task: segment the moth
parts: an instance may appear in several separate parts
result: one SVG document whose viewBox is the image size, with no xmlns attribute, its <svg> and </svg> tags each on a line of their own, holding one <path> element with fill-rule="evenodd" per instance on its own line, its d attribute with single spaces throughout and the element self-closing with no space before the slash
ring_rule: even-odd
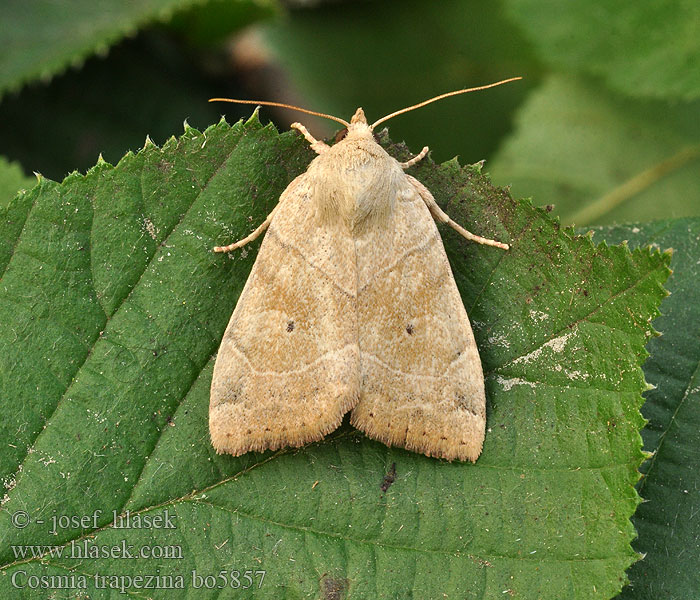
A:
<svg viewBox="0 0 700 600">
<path fill-rule="evenodd" d="M 338 427 L 349 410 L 352 425 L 373 439 L 433 457 L 475 461 L 481 452 L 485 431 L 485 394 L 482 367 L 470 323 L 454 279 L 435 221 L 448 224 L 469 240 L 507 250 L 509 245 L 469 233 L 440 209 L 427 187 L 404 171 L 426 156 L 428 147 L 403 164 L 389 155 L 375 140 L 372 130 L 389 118 L 448 96 L 497 85 L 508 81 L 445 94 L 388 115 L 370 125 L 360 107 L 349 121 L 299 108 L 303 112 L 330 118 L 345 125 L 344 137 L 332 146 L 314 138 L 301 123 L 290 126 L 302 133 L 318 156 L 283 192 L 275 208 L 254 232 L 232 245 L 215 247 L 214 252 L 230 252 L 251 242 L 267 230 L 251 272 L 236 305 L 218 351 L 211 387 L 209 423 L 212 444 L 218 453 L 240 454 L 303 445 L 320 439 Z M 211 99 L 246 103 L 287 106 L 272 102 Z"/>
</svg>

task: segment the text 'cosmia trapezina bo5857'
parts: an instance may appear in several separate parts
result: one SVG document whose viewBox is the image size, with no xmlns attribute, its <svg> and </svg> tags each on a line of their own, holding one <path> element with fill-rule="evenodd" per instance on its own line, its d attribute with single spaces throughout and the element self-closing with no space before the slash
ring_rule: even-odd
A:
<svg viewBox="0 0 700 600">
<path fill-rule="evenodd" d="M 403 171 L 423 158 L 429 148 L 404 164 L 391 157 L 374 139 L 373 129 L 387 119 L 448 96 L 499 85 L 516 78 L 481 87 L 451 92 L 391 114 L 369 125 L 360 107 L 350 121 L 298 108 L 304 112 L 334 119 L 346 127 L 345 136 L 331 147 L 313 138 L 302 124 L 294 123 L 318 155 L 305 172 L 290 183 L 265 221 L 249 236 L 228 246 L 214 248 L 219 253 L 238 249 L 268 230 L 220 345 L 212 379 L 209 421 L 212 443 L 217 452 L 235 454 L 307 444 L 338 428 L 346 412 L 351 411 L 351 423 L 371 438 L 434 457 L 475 461 L 481 452 L 485 431 L 485 395 L 482 369 L 472 330 L 434 220 L 448 224 L 469 240 L 507 250 L 509 245 L 469 233 L 441 211 L 427 187 Z M 234 102 L 287 106 L 280 103 L 230 100 Z"/>
</svg>

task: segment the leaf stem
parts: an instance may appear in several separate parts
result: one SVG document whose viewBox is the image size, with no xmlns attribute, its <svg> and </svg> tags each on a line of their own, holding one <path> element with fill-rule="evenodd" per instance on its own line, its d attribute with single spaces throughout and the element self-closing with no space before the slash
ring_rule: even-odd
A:
<svg viewBox="0 0 700 600">
<path fill-rule="evenodd" d="M 700 156 L 700 144 L 684 148 L 674 155 L 635 175 L 606 194 L 574 213 L 568 220 L 578 226 L 590 224 L 602 216 L 655 183 L 668 173 L 681 167 Z"/>
</svg>

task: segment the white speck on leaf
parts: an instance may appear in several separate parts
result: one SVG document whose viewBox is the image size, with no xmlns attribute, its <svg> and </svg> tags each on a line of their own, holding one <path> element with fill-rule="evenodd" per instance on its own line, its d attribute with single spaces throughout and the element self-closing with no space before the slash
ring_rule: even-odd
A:
<svg viewBox="0 0 700 600">
<path fill-rule="evenodd" d="M 529 381 L 524 380 L 519 378 L 513 378 L 507 379 L 497 375 L 496 380 L 499 384 L 503 386 L 504 391 L 509 391 L 516 385 L 527 385 L 534 389 L 536 387 L 534 383 Z"/>
<path fill-rule="evenodd" d="M 537 359 L 545 348 L 550 348 L 553 352 L 558 353 L 562 352 L 568 340 L 574 333 L 570 332 L 548 341 L 535 350 L 526 355 L 519 357 L 513 361 L 513 364 L 527 363 Z"/>
<path fill-rule="evenodd" d="M 488 340 L 488 344 L 496 346 L 501 346 L 507 348 L 511 346 L 506 336 L 502 334 L 496 334 L 489 337 Z"/>
</svg>

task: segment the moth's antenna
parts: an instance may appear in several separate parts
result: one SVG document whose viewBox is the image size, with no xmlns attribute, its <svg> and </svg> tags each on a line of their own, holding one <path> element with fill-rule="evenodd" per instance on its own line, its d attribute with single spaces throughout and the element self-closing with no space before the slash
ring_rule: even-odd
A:
<svg viewBox="0 0 700 600">
<path fill-rule="evenodd" d="M 373 129 L 378 125 L 398 115 L 417 109 L 434 102 L 448 97 L 469 92 L 482 90 L 498 86 L 503 84 L 522 79 L 522 77 L 514 77 L 494 83 L 482 86 L 459 90 L 442 94 L 422 102 L 394 112 L 380 119 L 371 125 L 369 129 Z"/>
<path fill-rule="evenodd" d="M 246 100 L 223 98 L 211 98 L 208 102 L 215 102 L 217 101 L 244 104 L 262 105 L 280 107 L 295 110 L 312 115 L 330 119 L 340 123 L 347 127 L 351 126 L 348 122 L 335 116 L 313 111 L 287 104 L 275 102 L 254 100 Z"/>
</svg>

